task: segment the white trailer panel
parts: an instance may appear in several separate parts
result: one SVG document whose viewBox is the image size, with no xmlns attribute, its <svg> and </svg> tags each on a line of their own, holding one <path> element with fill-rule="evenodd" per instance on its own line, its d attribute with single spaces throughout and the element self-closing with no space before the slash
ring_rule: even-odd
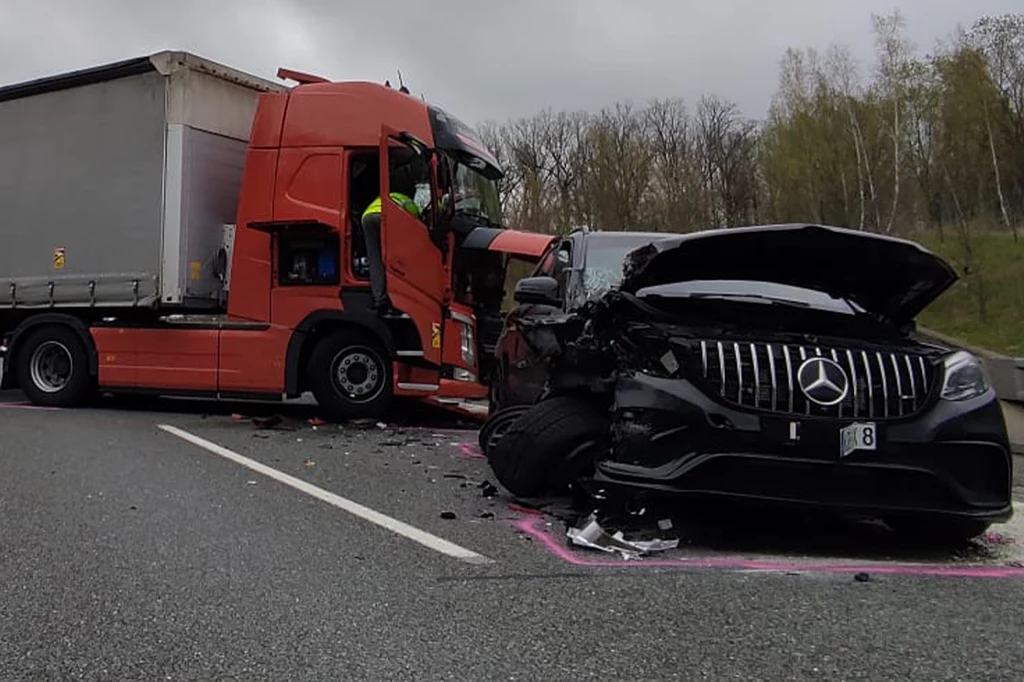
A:
<svg viewBox="0 0 1024 682">
<path fill-rule="evenodd" d="M 0 307 L 217 305 L 221 286 L 211 267 L 222 238 L 222 224 L 234 222 L 249 132 L 259 93 L 286 88 L 181 52 L 167 52 L 140 59 L 0 89 Z"/>
</svg>

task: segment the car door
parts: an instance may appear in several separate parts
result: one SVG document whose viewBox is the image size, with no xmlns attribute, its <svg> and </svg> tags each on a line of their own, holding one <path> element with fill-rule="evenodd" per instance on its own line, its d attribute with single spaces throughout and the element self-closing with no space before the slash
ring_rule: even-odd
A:
<svg viewBox="0 0 1024 682">
<path fill-rule="evenodd" d="M 413 194 L 407 187 L 420 184 L 409 178 L 422 170 L 431 188 L 430 205 L 437 205 L 436 177 L 428 160 L 425 145 L 398 131 L 383 125 L 380 141 L 381 242 L 388 292 L 394 307 L 409 317 L 417 330 L 423 352 L 424 365 L 430 369 L 432 379 L 428 382 L 421 372 L 420 383 L 439 384 L 441 368 L 443 315 L 447 290 L 445 253 L 432 238 L 429 224 L 405 210 L 391 197 L 392 192 L 401 190 L 411 198 Z"/>
<path fill-rule="evenodd" d="M 533 403 L 543 390 L 548 376 L 547 367 L 536 346 L 536 332 L 531 330 L 531 322 L 546 316 L 562 314 L 565 308 L 531 303 L 517 305 L 506 317 L 504 328 L 497 347 L 497 376 L 494 382 L 493 400 L 500 406 Z M 566 239 L 553 244 L 542 257 L 532 276 L 549 276 L 565 283 L 572 264 L 573 248 L 570 240 Z M 564 296 L 565 284 L 559 288 Z M 534 342 L 529 338 L 534 334 Z"/>
</svg>

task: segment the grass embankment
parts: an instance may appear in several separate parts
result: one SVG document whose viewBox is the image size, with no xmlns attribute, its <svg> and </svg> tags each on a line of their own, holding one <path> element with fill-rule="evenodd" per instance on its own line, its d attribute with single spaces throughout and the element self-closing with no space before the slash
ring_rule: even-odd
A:
<svg viewBox="0 0 1024 682">
<path fill-rule="evenodd" d="M 1024 356 L 1024 233 L 1017 242 L 1010 233 L 994 233 L 972 234 L 970 241 L 972 258 L 968 258 L 968 251 L 959 235 L 949 231 L 942 240 L 936 234 L 918 235 L 915 240 L 945 258 L 957 271 L 961 279 L 917 319 L 921 325 L 976 346 L 1012 356 Z"/>
</svg>

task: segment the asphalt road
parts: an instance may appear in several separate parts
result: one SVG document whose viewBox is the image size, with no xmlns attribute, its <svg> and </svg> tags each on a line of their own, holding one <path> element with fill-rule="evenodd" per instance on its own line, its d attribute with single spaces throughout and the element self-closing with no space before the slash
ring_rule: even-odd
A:
<svg viewBox="0 0 1024 682">
<path fill-rule="evenodd" d="M 557 519 L 512 511 L 506 497 L 485 498 L 477 484 L 490 476 L 485 461 L 472 456 L 473 432 L 443 429 L 311 426 L 293 409 L 278 430 L 256 428 L 251 420 L 173 403 L 71 411 L 24 409 L 13 394 L 0 395 L 0 671 L 1 679 L 359 679 L 556 680 L 581 679 L 1024 679 L 1024 570 L 1013 575 L 1018 549 L 1017 525 L 1009 526 L 971 552 L 921 558 L 890 547 L 877 556 L 819 529 L 812 537 L 787 524 L 766 537 L 763 526 L 713 547 L 694 543 L 663 558 L 632 563 L 567 547 Z M 922 570 L 978 566 L 977 575 L 923 575 Z M 473 555 L 469 561 L 441 552 L 446 542 Z M 853 578 L 864 567 L 871 575 L 865 583 Z M 301 482 L 326 492 L 314 498 Z"/>
</svg>

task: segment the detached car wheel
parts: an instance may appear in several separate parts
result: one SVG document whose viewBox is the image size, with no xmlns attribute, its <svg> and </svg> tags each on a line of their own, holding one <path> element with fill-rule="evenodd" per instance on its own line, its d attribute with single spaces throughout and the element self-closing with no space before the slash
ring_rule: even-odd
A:
<svg viewBox="0 0 1024 682">
<path fill-rule="evenodd" d="M 609 439 L 607 418 L 585 402 L 572 397 L 555 397 L 536 404 L 518 416 L 497 442 L 484 453 L 499 482 L 515 496 L 533 497 L 562 491 L 591 464 L 596 451 L 607 444 Z"/>
<path fill-rule="evenodd" d="M 340 421 L 357 418 L 379 418 L 386 414 L 391 404 L 393 394 L 392 381 L 392 366 L 388 355 L 379 343 L 363 334 L 348 332 L 339 332 L 320 341 L 314 349 L 308 364 L 308 382 L 319 406 L 329 418 Z"/>
<path fill-rule="evenodd" d="M 32 403 L 43 406 L 56 407 L 69 407 L 81 404 L 86 398 L 92 386 L 92 378 L 89 374 L 87 349 L 79 334 L 68 327 L 56 325 L 44 327 L 28 332 L 26 336 L 18 341 L 15 372 L 20 387 Z"/>
<path fill-rule="evenodd" d="M 481 453 L 485 455 L 497 444 L 511 425 L 515 423 L 522 414 L 530 409 L 532 405 L 519 405 L 497 410 L 491 414 L 479 432 L 478 441 Z"/>
</svg>

